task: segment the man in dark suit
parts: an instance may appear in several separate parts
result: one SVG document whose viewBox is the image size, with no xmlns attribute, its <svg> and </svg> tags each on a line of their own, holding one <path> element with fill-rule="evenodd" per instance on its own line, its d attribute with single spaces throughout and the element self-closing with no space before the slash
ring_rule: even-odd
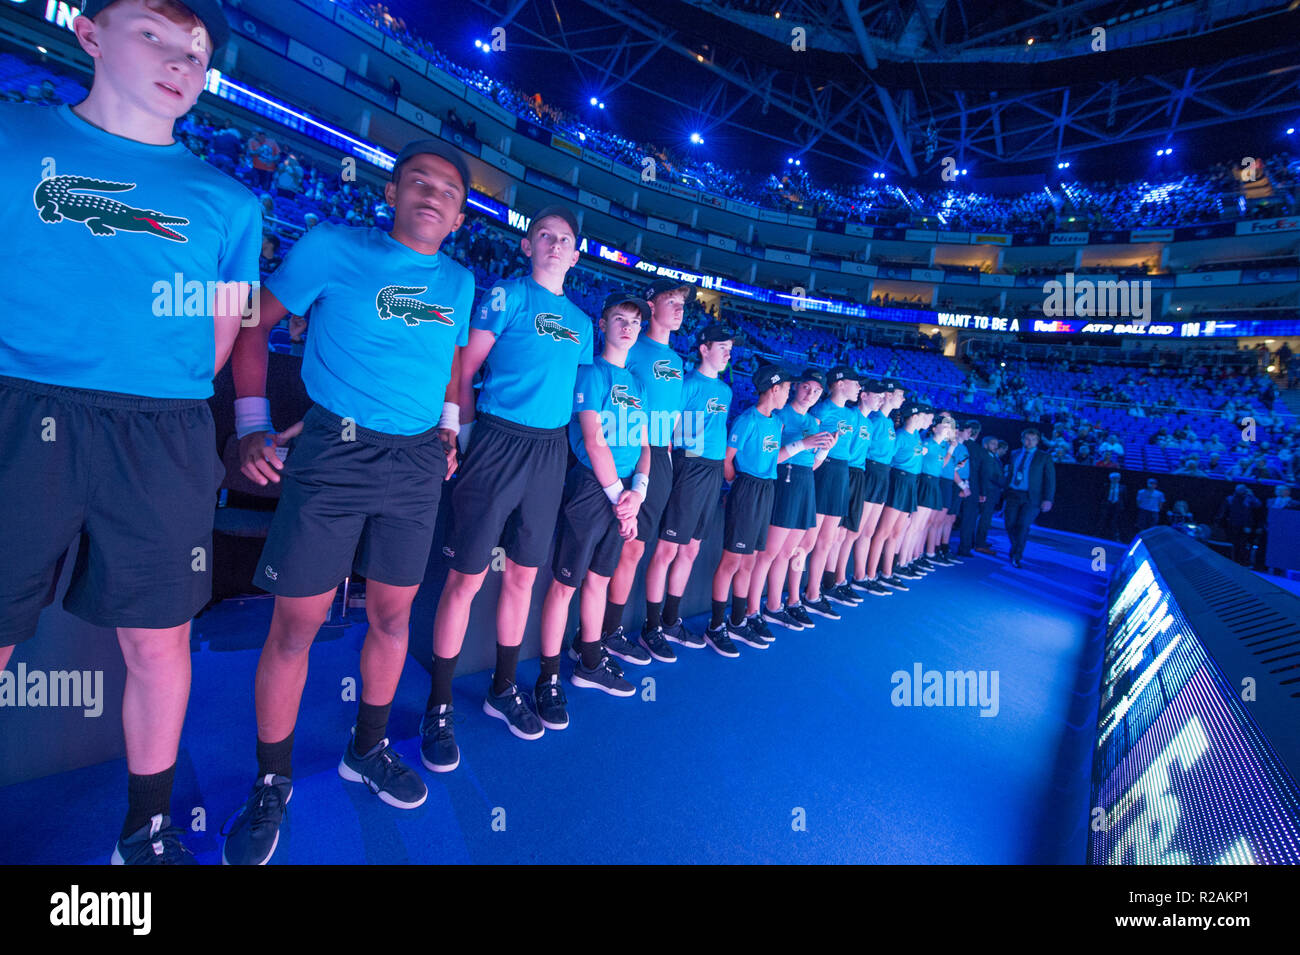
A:
<svg viewBox="0 0 1300 955">
<path fill-rule="evenodd" d="M 984 500 L 985 474 L 991 466 L 991 460 L 978 439 L 981 428 L 980 422 L 973 419 L 966 422 L 963 429 L 969 435 L 962 445 L 968 463 L 966 474 L 967 489 L 959 499 L 959 515 L 958 533 L 960 538 L 958 556 L 971 556 L 976 539 L 980 516 L 980 502 Z"/>
<path fill-rule="evenodd" d="M 1031 524 L 1040 512 L 1050 511 L 1055 493 L 1055 473 L 1050 454 L 1038 448 L 1040 434 L 1037 429 L 1027 428 L 1021 434 L 1022 448 L 1010 454 L 1004 513 L 1005 526 L 1010 540 L 1010 560 L 1015 567 L 1020 567 Z"/>
<path fill-rule="evenodd" d="M 1120 483 L 1120 472 L 1114 471 L 1109 474 L 1109 482 L 1104 492 L 1103 531 L 1110 538 L 1117 541 L 1123 541 L 1121 528 L 1126 502 L 1126 485 Z"/>
<path fill-rule="evenodd" d="M 988 544 L 988 535 L 993 515 L 996 511 L 1005 485 L 1004 465 L 997 453 L 999 439 L 993 436 L 987 436 L 981 444 L 982 466 L 982 484 L 979 492 L 976 496 L 979 508 L 979 520 L 974 539 L 974 551 L 991 556 L 996 556 L 995 552 Z"/>
</svg>

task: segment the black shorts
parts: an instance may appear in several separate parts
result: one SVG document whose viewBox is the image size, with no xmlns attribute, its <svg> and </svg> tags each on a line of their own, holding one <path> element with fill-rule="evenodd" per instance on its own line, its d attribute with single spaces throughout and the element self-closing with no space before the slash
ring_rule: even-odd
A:
<svg viewBox="0 0 1300 955">
<path fill-rule="evenodd" d="M 706 532 L 710 516 L 718 506 L 723 476 L 723 461 L 689 456 L 680 450 L 673 453 L 672 489 L 660 524 L 659 539 L 676 543 L 686 543 L 691 540 L 702 540 Z"/>
<path fill-rule="evenodd" d="M 864 508 L 864 501 L 865 473 L 864 469 L 850 466 L 849 471 L 849 487 L 848 510 L 845 521 L 846 526 L 852 530 L 856 530 L 860 524 Z"/>
<path fill-rule="evenodd" d="M 624 543 L 619 530 L 619 524 L 612 505 L 591 469 L 579 464 L 572 468 L 567 476 L 559 516 L 559 528 L 551 568 L 556 581 L 577 588 L 588 572 L 607 577 L 612 576 L 617 567 Z"/>
<path fill-rule="evenodd" d="M 757 553 L 765 548 L 774 495 L 774 481 L 739 472 L 728 493 L 725 507 L 724 550 L 742 555 Z"/>
<path fill-rule="evenodd" d="M 816 514 L 844 519 L 848 512 L 848 465 L 846 460 L 827 458 L 814 472 L 816 495 Z"/>
<path fill-rule="evenodd" d="M 816 506 L 814 472 L 810 466 L 783 463 L 778 466 L 774 489 L 774 500 L 770 524 L 779 527 L 798 530 L 805 530 L 816 526 Z"/>
<path fill-rule="evenodd" d="M 479 414 L 464 460 L 454 480 L 450 518 L 443 554 L 450 568 L 471 576 L 487 570 L 493 548 L 503 543 L 507 557 L 523 567 L 541 567 L 549 552 L 569 464 L 568 428 L 536 429 L 488 414 Z"/>
<path fill-rule="evenodd" d="M 884 504 L 888 495 L 891 467 L 886 463 L 868 460 L 865 469 L 865 482 L 863 494 L 865 502 L 871 504 Z"/>
<path fill-rule="evenodd" d="M 911 513 L 915 511 L 917 506 L 917 484 L 918 474 L 903 471 L 896 468 L 891 468 L 889 493 L 885 505 L 899 511 L 906 513 Z"/>
<path fill-rule="evenodd" d="M 959 488 L 955 481 L 950 477 L 941 477 L 941 483 L 944 489 L 944 509 L 950 514 L 955 514 L 960 506 Z"/>
<path fill-rule="evenodd" d="M 42 609 L 53 601 L 63 558 L 73 541 L 82 535 L 64 609 L 98 626 L 161 629 L 183 625 L 212 598 L 212 533 L 216 495 L 225 472 L 217 455 L 213 420 L 206 400 L 158 399 L 51 385 L 0 376 L 0 523 L 5 539 L 0 567 L 0 648 L 33 637 Z"/>
<path fill-rule="evenodd" d="M 673 489 L 674 477 L 674 462 L 670 451 L 665 447 L 651 446 L 650 453 L 649 489 L 637 515 L 638 527 L 637 539 L 644 542 L 652 541 L 659 532 L 660 522 Z"/>
<path fill-rule="evenodd" d="M 395 435 L 351 425 L 345 434 L 345 420 L 319 405 L 313 405 L 304 417 L 304 429 L 293 444 L 282 473 L 282 492 L 252 583 L 281 597 L 307 597 L 332 591 L 351 572 L 391 586 L 415 586 L 424 580 L 447 463 L 436 427 L 415 436 Z"/>
<path fill-rule="evenodd" d="M 944 503 L 941 479 L 938 475 L 922 473 L 919 477 L 917 488 L 917 506 L 924 507 L 934 510 L 942 508 Z"/>
</svg>

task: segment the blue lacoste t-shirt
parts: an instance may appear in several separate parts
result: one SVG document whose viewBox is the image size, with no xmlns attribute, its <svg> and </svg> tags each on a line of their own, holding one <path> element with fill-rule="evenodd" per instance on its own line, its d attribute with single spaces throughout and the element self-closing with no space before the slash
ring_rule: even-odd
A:
<svg viewBox="0 0 1300 955">
<path fill-rule="evenodd" d="M 782 425 L 781 443 L 783 446 L 820 432 L 824 430 L 811 412 L 800 413 L 792 405 L 788 404 L 774 412 L 774 416 Z M 786 459 L 784 463 L 811 468 L 815 462 L 815 450 L 806 449 Z"/>
<path fill-rule="evenodd" d="M 772 479 L 776 478 L 777 460 L 781 445 L 782 425 L 775 415 L 763 416 L 754 406 L 742 413 L 733 424 L 727 446 L 738 449 L 733 460 L 737 471 L 762 479 Z"/>
<path fill-rule="evenodd" d="M 565 426 L 571 417 L 578 365 L 592 364 L 594 328 L 591 318 L 564 296 L 552 294 L 529 277 L 499 281 L 483 298 L 471 322 L 471 328 L 492 332 L 497 339 L 486 361 L 477 410 L 529 427 L 547 429 Z"/>
<path fill-rule="evenodd" d="M 829 432 L 834 435 L 838 435 L 838 439 L 826 456 L 831 459 L 847 461 L 851 453 L 851 435 L 856 425 L 855 418 L 859 416 L 857 409 L 839 405 L 827 400 L 819 403 L 812 409 L 812 413 L 820 422 L 820 430 Z"/>
<path fill-rule="evenodd" d="M 921 445 L 927 450 L 922 459 L 922 472 L 928 475 L 937 476 L 941 473 L 943 456 L 946 452 L 946 446 L 931 437 L 924 440 Z"/>
<path fill-rule="evenodd" d="M 683 386 L 681 403 L 683 414 L 674 433 L 673 446 L 684 448 L 687 455 L 717 461 L 724 460 L 728 435 L 727 420 L 732 398 L 732 390 L 724 381 L 701 374 L 697 369 L 688 375 Z"/>
<path fill-rule="evenodd" d="M 652 446 L 665 447 L 669 444 L 682 408 L 684 377 L 684 364 L 680 356 L 668 345 L 653 341 L 644 331 L 629 350 L 626 367 L 641 379 L 647 392 L 649 410 L 651 414 L 649 442 Z"/>
<path fill-rule="evenodd" d="M 573 404 L 573 416 L 569 425 L 570 444 L 580 463 L 592 469 L 578 416 L 581 411 L 594 411 L 600 414 L 602 438 L 611 451 L 619 478 L 627 478 L 633 473 L 640 457 L 641 442 L 649 420 L 645 408 L 647 390 L 640 378 L 629 369 L 615 366 L 598 355 L 592 363 L 578 368 Z"/>
<path fill-rule="evenodd" d="M 891 466 L 900 470 L 913 474 L 920 473 L 922 468 L 923 450 L 918 433 L 899 429 L 896 434 Z"/>
<path fill-rule="evenodd" d="M 959 462 L 959 455 L 960 451 L 964 450 L 960 445 L 948 459 L 946 463 L 942 464 L 940 474 L 945 480 L 953 480 L 956 468 Z M 941 460 L 947 453 L 952 443 L 951 441 L 947 441 L 940 444 L 940 456 Z"/>
<path fill-rule="evenodd" d="M 890 416 L 880 411 L 873 411 L 869 417 L 873 430 L 870 447 L 868 451 L 868 458 L 873 461 L 892 465 L 894 449 L 896 438 L 896 430 Z"/>
<path fill-rule="evenodd" d="M 68 106 L 53 108 L 7 103 L 0 106 L 0 213 L 6 244 L 2 269 L 6 314 L 0 325 L 0 374 L 48 384 L 161 398 L 202 399 L 211 396 L 216 357 L 213 311 L 238 310 L 257 287 L 262 223 L 260 206 L 247 188 L 193 155 L 184 144 L 150 145 L 111 134 L 77 117 Z"/>
<path fill-rule="evenodd" d="M 445 254 L 424 255 L 409 248 L 381 229 L 321 224 L 306 232 L 290 251 L 279 270 L 267 279 L 267 287 L 292 313 L 312 312 L 301 374 L 310 398 L 338 415 L 352 418 L 359 426 L 390 434 L 417 435 L 439 424 L 455 348 L 466 343 L 474 293 L 473 274 Z"/>
<path fill-rule="evenodd" d="M 850 444 L 850 451 L 849 462 L 850 466 L 861 469 L 865 467 L 872 436 L 873 430 L 870 418 L 859 409 L 856 413 L 856 418 L 852 419 L 855 427 Z"/>
</svg>

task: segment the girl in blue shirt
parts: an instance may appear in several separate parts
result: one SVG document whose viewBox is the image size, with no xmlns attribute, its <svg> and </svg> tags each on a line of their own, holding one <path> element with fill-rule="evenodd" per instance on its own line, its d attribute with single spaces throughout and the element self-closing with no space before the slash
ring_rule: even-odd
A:
<svg viewBox="0 0 1300 955">
<path fill-rule="evenodd" d="M 913 401 L 901 407 L 891 466 L 889 492 L 875 533 L 872 538 L 867 563 L 867 580 L 876 580 L 878 570 L 882 573 L 879 583 L 900 590 L 909 589 L 894 572 L 894 558 L 902 543 L 912 514 L 916 509 L 916 483 L 925 449 L 921 446 L 918 432 L 924 426 L 929 408 Z"/>
</svg>

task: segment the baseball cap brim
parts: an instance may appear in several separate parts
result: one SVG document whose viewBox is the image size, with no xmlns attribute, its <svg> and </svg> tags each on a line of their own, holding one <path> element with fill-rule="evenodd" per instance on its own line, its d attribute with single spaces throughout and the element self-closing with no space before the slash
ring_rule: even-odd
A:
<svg viewBox="0 0 1300 955">
<path fill-rule="evenodd" d="M 217 0 L 180 0 L 202 23 L 208 34 L 212 44 L 212 48 L 209 63 L 219 49 L 228 42 L 230 34 L 229 26 L 222 4 Z M 81 14 L 92 19 L 117 0 L 85 0 L 80 9 Z"/>
<path fill-rule="evenodd" d="M 650 306 L 645 300 L 634 294 L 615 292 L 607 296 L 602 305 L 601 316 L 604 317 L 606 312 L 611 308 L 623 304 L 632 304 L 639 310 L 643 323 L 648 323 L 650 319 Z"/>
<path fill-rule="evenodd" d="M 463 206 L 468 197 L 471 186 L 471 180 L 468 166 L 462 153 L 451 145 L 435 139 L 423 139 L 409 142 L 397 156 L 393 168 L 393 176 L 395 181 L 403 163 L 417 155 L 427 154 L 436 156 L 445 160 L 454 166 L 461 178 L 464 192 Z"/>
<path fill-rule="evenodd" d="M 576 241 L 580 236 L 580 231 L 578 221 L 574 213 L 566 206 L 558 204 L 552 204 L 541 209 L 532 217 L 529 227 L 530 234 L 536 225 L 544 219 L 550 217 L 559 217 L 569 225 Z"/>
<path fill-rule="evenodd" d="M 665 277 L 654 280 L 647 288 L 645 299 L 650 300 L 659 294 L 683 289 L 687 292 L 685 301 L 689 303 L 694 300 L 696 293 L 696 287 L 690 283 Z"/>
</svg>

